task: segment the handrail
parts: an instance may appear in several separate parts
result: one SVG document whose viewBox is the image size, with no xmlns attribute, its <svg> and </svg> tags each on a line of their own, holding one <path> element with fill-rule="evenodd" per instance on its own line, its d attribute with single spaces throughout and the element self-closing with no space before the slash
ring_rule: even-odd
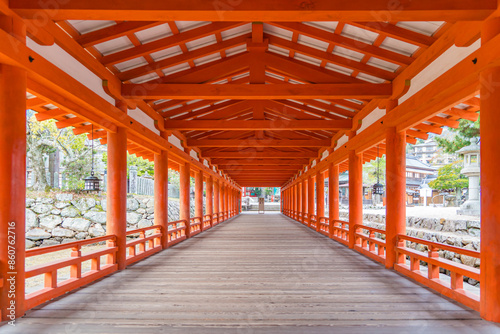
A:
<svg viewBox="0 0 500 334">
<path fill-rule="evenodd" d="M 349 239 L 349 235 L 350 223 L 346 221 L 338 220 L 331 220 L 330 230 L 331 234 L 331 238 L 345 245 L 348 245 Z"/>
<path fill-rule="evenodd" d="M 62 250 L 72 248 L 77 246 L 81 246 L 112 240 L 112 241 L 116 240 L 116 235 L 107 235 L 105 236 L 88 239 L 71 242 L 50 246 L 35 248 L 29 249 L 25 251 L 26 258 L 34 256 L 41 255 Z"/>
<path fill-rule="evenodd" d="M 314 228 L 312 229 L 317 229 L 317 216 L 315 215 L 310 215 L 309 218 L 309 227 Z"/>
<path fill-rule="evenodd" d="M 385 235 L 386 231 L 361 224 L 355 224 L 354 227 L 355 232 L 354 234 L 355 240 L 354 244 L 354 248 L 363 254 L 370 258 L 383 264 L 385 264 L 386 254 L 386 243 L 384 239 L 378 238 L 374 235 L 377 233 Z M 363 230 L 368 231 L 368 235 L 362 232 Z"/>
<path fill-rule="evenodd" d="M 329 217 L 320 217 L 319 216 L 318 221 L 319 232 L 327 236 L 330 236 L 330 224 Z"/>
<path fill-rule="evenodd" d="M 115 255 L 117 250 L 115 234 L 101 237 L 41 248 L 26 250 L 26 257 L 30 257 L 67 249 L 71 249 L 72 251 L 69 257 L 26 268 L 25 274 L 26 279 L 44 274 L 44 288 L 25 295 L 26 308 L 30 309 L 43 303 L 109 274 L 117 270 L 116 258 Z M 81 246 L 102 242 L 104 241 L 108 243 L 103 249 L 82 253 Z M 62 281 L 58 281 L 58 270 L 66 267 L 70 267 L 70 277 Z M 83 262 L 91 260 L 91 270 L 85 273 L 81 272 Z M 101 266 L 101 256 L 107 255 L 107 263 Z"/>
<path fill-rule="evenodd" d="M 212 215 L 208 214 L 203 216 L 203 222 L 202 229 L 204 230 L 212 227 Z"/>
<path fill-rule="evenodd" d="M 218 213 L 214 213 L 212 216 L 212 226 L 214 226 L 218 224 L 219 222 L 219 215 Z"/>
<path fill-rule="evenodd" d="M 203 230 L 203 222 L 202 217 L 192 217 L 194 218 L 190 218 L 190 236 L 193 236 L 202 232 Z"/>
<path fill-rule="evenodd" d="M 128 236 L 136 234 L 139 234 L 139 238 L 130 240 L 126 242 L 127 253 L 126 260 L 127 265 L 131 264 L 162 250 L 161 240 L 163 233 L 162 226 L 158 225 L 127 231 L 126 234 Z M 150 236 L 146 236 L 146 232 L 153 231 Z"/>
<path fill-rule="evenodd" d="M 395 270 L 441 293 L 442 294 L 478 311 L 480 295 L 463 289 L 463 282 L 464 276 L 480 281 L 480 270 L 469 266 L 439 257 L 438 250 L 446 250 L 454 252 L 457 254 L 468 256 L 475 258 L 480 258 L 480 252 L 461 248 L 400 234 L 397 236 L 396 259 Z M 406 241 L 408 241 L 428 246 L 428 252 L 419 251 L 406 247 Z M 442 268 L 450 271 L 451 281 L 441 280 L 439 271 Z M 426 275 L 420 271 L 420 261 L 427 263 L 428 270 Z M 410 259 L 410 265 L 405 264 L 407 255 Z"/>
<path fill-rule="evenodd" d="M 187 225 L 187 221 L 185 220 L 178 220 L 180 221 L 169 222 L 168 224 L 167 239 L 167 247 L 173 246 L 174 245 L 186 239 L 187 238 L 186 233 Z M 170 229 L 171 225 L 173 227 L 175 224 L 175 228 Z M 176 226 L 179 225 L 182 224 L 181 226 Z"/>
</svg>

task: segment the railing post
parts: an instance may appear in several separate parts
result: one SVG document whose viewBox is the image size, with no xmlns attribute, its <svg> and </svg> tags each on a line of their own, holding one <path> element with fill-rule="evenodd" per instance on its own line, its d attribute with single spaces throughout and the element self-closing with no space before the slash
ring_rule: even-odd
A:
<svg viewBox="0 0 500 334">
<path fill-rule="evenodd" d="M 108 132 L 108 140 L 107 144 L 108 152 L 108 164 L 107 201 L 107 235 L 116 235 L 116 245 L 117 249 L 116 258 L 116 262 L 118 266 L 118 270 L 123 270 L 126 266 L 126 230 L 127 224 L 126 219 L 127 173 L 127 132 L 126 128 L 119 127 L 115 133 Z M 116 101 L 116 106 L 125 113 L 127 112 L 127 105 L 122 101 Z"/>
<path fill-rule="evenodd" d="M 386 268 L 393 268 L 396 261 L 396 255 L 395 248 L 397 245 L 397 234 L 406 235 L 406 131 L 398 131 L 393 127 L 387 129 L 386 148 L 386 192 L 387 196 L 386 215 L 386 259 L 385 264 Z M 387 106 L 387 113 L 397 106 L 397 100 L 389 100 Z"/>
<path fill-rule="evenodd" d="M 498 107 L 500 103 L 500 89 L 497 85 L 500 81 L 500 67 L 493 67 L 482 72 L 479 81 L 481 85 L 481 116 L 480 120 L 481 142 L 480 152 L 481 194 L 481 270 L 480 313 L 483 318 L 490 321 L 500 322 L 500 245 L 498 241 L 500 237 L 500 192 L 498 187 L 500 183 L 500 175 L 497 170 L 500 163 L 500 150 L 498 146 L 498 132 L 500 121 L 498 114 Z M 485 22 L 482 29 L 481 42 L 485 44 L 500 33 L 500 18 L 494 18 Z"/>
<path fill-rule="evenodd" d="M 168 151 L 162 150 L 159 154 L 155 154 L 154 159 L 154 171 L 155 175 L 154 184 L 154 224 L 157 225 L 162 226 L 161 233 L 162 231 L 161 244 L 162 248 L 166 249 L 168 246 L 167 234 L 168 230 Z M 167 139 L 168 137 L 165 133 L 161 133 L 162 137 Z"/>
<path fill-rule="evenodd" d="M 321 219 L 320 218 L 325 216 L 325 202 L 324 198 L 325 194 L 324 189 L 324 175 L 319 169 L 316 176 L 316 190 L 317 212 L 317 216 L 316 231 L 320 232 L 321 227 L 320 229 L 321 224 L 320 223 Z"/>
<path fill-rule="evenodd" d="M 203 230 L 203 186 L 204 178 L 203 171 L 201 170 L 196 173 L 195 178 L 195 217 L 201 217 L 202 221 L 201 227 L 200 228 L 202 232 Z"/>
<path fill-rule="evenodd" d="M 0 182 L 1 186 L 0 199 L 0 283 L 0 305 L 1 321 L 8 320 L 13 320 L 24 315 L 25 307 L 25 213 L 26 187 L 26 70 L 8 65 L 0 64 L 0 153 L 2 157 L 0 164 Z M 16 39 L 24 45 L 26 40 L 26 30 L 23 22 L 14 18 L 0 15 L 0 28 L 11 35 L 14 43 Z M 8 264 L 12 253 L 15 258 L 15 262 L 12 267 Z M 13 295 L 9 293 L 12 286 L 17 292 Z"/>
<path fill-rule="evenodd" d="M 363 193 L 362 170 L 362 154 L 357 154 L 354 150 L 350 150 L 349 153 L 349 224 L 349 248 L 354 248 L 355 242 L 355 235 L 356 231 L 354 225 L 363 223 Z"/>
<path fill-rule="evenodd" d="M 339 175 L 339 165 L 329 164 L 329 182 L 328 180 L 329 186 L 329 207 L 330 229 L 330 239 L 333 235 L 333 231 L 332 224 L 333 221 L 339 220 L 339 181 L 338 183 Z"/>
<path fill-rule="evenodd" d="M 186 238 L 189 238 L 191 230 L 190 225 L 190 167 L 190 163 L 186 162 L 186 163 L 180 165 L 180 220 L 184 220 L 186 225 L 185 234 L 186 232 Z"/>
</svg>

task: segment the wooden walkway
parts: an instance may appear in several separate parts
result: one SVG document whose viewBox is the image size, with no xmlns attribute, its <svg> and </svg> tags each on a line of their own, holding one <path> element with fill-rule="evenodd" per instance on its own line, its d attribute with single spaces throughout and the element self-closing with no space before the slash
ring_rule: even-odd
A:
<svg viewBox="0 0 500 334">
<path fill-rule="evenodd" d="M 33 310 L 17 322 L 17 327 L 0 326 L 0 333 L 83 333 L 272 333 L 471 333 L 500 333 L 500 327 L 482 320 L 477 313 L 450 301 L 345 247 L 280 214 L 258 215 L 243 214 L 206 232 L 134 265 L 125 270 Z"/>
</svg>

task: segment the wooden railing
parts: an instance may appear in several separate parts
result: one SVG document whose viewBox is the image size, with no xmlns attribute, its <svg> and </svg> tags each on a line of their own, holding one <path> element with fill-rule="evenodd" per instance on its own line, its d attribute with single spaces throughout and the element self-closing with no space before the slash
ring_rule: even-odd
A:
<svg viewBox="0 0 500 334">
<path fill-rule="evenodd" d="M 345 221 L 339 220 L 333 220 L 330 222 L 330 226 L 331 238 L 345 245 L 348 245 L 349 239 L 349 233 L 350 223 Z"/>
<path fill-rule="evenodd" d="M 117 270 L 117 266 L 115 256 L 117 250 L 116 243 L 116 237 L 112 235 L 102 237 L 84 240 L 46 247 L 30 249 L 26 251 L 26 258 L 30 257 L 47 254 L 63 250 L 71 249 L 70 257 L 60 259 L 39 265 L 32 266 L 27 268 L 25 274 L 27 279 L 44 274 L 44 288 L 30 293 L 25 296 L 26 309 L 30 309 L 47 301 L 62 295 L 72 290 L 87 284 L 111 273 Z M 105 246 L 101 249 L 82 253 L 82 246 L 103 242 L 107 242 L 107 247 Z M 70 267 L 70 273 L 69 278 L 62 280 L 58 279 L 58 270 Z M 91 270 L 82 274 L 82 262 L 91 260 Z M 101 256 L 106 256 L 106 263 L 101 264 Z"/>
<path fill-rule="evenodd" d="M 202 217 L 194 217 L 190 219 L 190 236 L 194 236 L 202 232 L 202 226 L 203 222 L 202 221 Z"/>
<path fill-rule="evenodd" d="M 127 237 L 135 236 L 138 235 L 138 238 L 126 241 L 127 254 L 126 261 L 127 265 L 131 264 L 151 255 L 162 250 L 161 240 L 162 236 L 162 226 L 153 226 L 145 228 L 128 231 L 126 233 Z M 145 233 L 149 231 L 152 233 Z"/>
<path fill-rule="evenodd" d="M 383 264 L 385 264 L 386 245 L 385 240 L 376 236 L 377 234 L 385 236 L 386 231 L 359 224 L 355 224 L 354 229 L 356 230 L 355 234 L 355 243 L 354 248 L 361 253 L 370 258 Z"/>
<path fill-rule="evenodd" d="M 317 216 L 315 215 L 310 215 L 309 218 L 309 227 L 311 227 L 311 228 L 316 230 L 317 228 Z"/>
<path fill-rule="evenodd" d="M 309 217 L 308 213 L 303 213 L 303 219 L 302 223 L 307 226 L 309 226 Z"/>
<path fill-rule="evenodd" d="M 203 221 L 202 230 L 204 230 L 209 229 L 212 225 L 212 215 L 204 215 L 203 217 Z"/>
<path fill-rule="evenodd" d="M 218 224 L 219 222 L 219 217 L 218 213 L 214 213 L 212 216 L 212 226 L 214 226 Z"/>
<path fill-rule="evenodd" d="M 395 265 L 395 270 L 437 291 L 442 294 L 478 311 L 480 296 L 476 294 L 463 289 L 463 280 L 464 276 L 471 278 L 477 281 L 480 281 L 480 270 L 469 266 L 439 257 L 438 250 L 443 250 L 474 258 L 480 258 L 480 252 L 429 241 L 404 235 L 398 235 L 398 244 L 396 248 L 397 262 Z M 428 252 L 419 251 L 406 247 L 406 242 L 411 242 L 427 246 Z M 440 278 L 440 267 L 450 271 L 451 280 L 443 279 Z M 427 275 L 420 270 L 420 261 L 427 263 Z M 406 264 L 406 257 L 409 257 L 410 264 Z"/>
<path fill-rule="evenodd" d="M 319 217 L 317 225 L 318 223 L 319 225 L 319 232 L 323 234 L 324 235 L 329 237 L 330 233 L 330 225 L 329 218 L 327 217 Z"/>
<path fill-rule="evenodd" d="M 188 223 L 184 220 L 178 220 L 180 221 L 170 222 L 168 223 L 167 240 L 167 247 L 173 246 L 174 245 L 186 239 L 186 223 Z"/>
</svg>

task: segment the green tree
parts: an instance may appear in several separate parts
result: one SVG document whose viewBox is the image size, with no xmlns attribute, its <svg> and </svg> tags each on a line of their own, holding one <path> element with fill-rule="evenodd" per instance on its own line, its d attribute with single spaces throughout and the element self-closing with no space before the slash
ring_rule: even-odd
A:
<svg viewBox="0 0 500 334">
<path fill-rule="evenodd" d="M 75 136 L 71 128 L 57 129 L 54 120 L 50 120 L 39 122 L 36 119 L 33 111 L 29 110 L 27 114 L 27 155 L 31 162 L 33 182 L 32 189 L 46 191 L 49 187 L 47 180 L 45 168 L 45 162 L 48 154 L 55 152 L 58 147 L 63 152 L 63 160 L 61 164 L 65 167 L 65 172 L 68 189 L 82 189 L 84 185 L 83 178 L 90 174 L 91 166 L 91 147 L 86 145 L 86 134 Z"/>
<path fill-rule="evenodd" d="M 456 129 L 449 129 L 457 135 L 452 139 L 443 138 L 437 137 L 439 136 L 434 137 L 439 146 L 447 153 L 454 153 L 460 149 L 471 144 L 470 138 L 479 137 L 480 133 L 479 122 L 479 117 L 478 120 L 474 122 L 463 119 L 459 120 L 459 127 Z"/>
<path fill-rule="evenodd" d="M 379 175 L 379 179 L 381 183 L 385 183 L 386 158 L 385 155 L 380 158 L 378 163 L 376 159 L 363 165 L 363 174 L 364 182 L 368 184 L 373 184 L 377 183 L 377 170 Z M 378 169 L 377 168 L 377 164 L 379 164 Z"/>
<path fill-rule="evenodd" d="M 462 166 L 462 160 L 460 160 L 444 166 L 439 169 L 437 178 L 429 183 L 429 186 L 434 189 L 441 190 L 449 190 L 453 189 L 457 190 L 468 187 L 468 178 L 461 174 L 460 173 Z"/>
</svg>

